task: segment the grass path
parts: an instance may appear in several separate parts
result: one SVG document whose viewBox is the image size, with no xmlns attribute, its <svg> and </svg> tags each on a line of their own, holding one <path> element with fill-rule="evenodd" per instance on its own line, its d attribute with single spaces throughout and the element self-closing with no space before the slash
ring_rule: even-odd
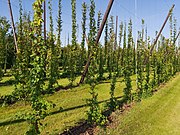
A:
<svg viewBox="0 0 180 135">
<path fill-rule="evenodd" d="M 119 125 L 116 127 L 112 129 L 107 129 L 107 134 L 114 135 L 180 135 L 180 74 L 177 75 L 177 76 L 170 81 L 164 86 L 152 97 L 144 100 L 140 103 L 136 104 L 130 111 L 118 117 Z M 104 134 L 102 131 L 100 134 Z"/>
</svg>

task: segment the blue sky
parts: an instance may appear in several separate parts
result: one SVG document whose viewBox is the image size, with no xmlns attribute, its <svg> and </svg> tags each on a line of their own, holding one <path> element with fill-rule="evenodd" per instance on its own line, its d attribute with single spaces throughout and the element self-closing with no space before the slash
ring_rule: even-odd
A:
<svg viewBox="0 0 180 135">
<path fill-rule="evenodd" d="M 119 16 L 119 22 L 124 21 L 128 22 L 130 18 L 132 19 L 133 23 L 134 37 L 136 34 L 135 30 L 136 31 L 141 29 L 141 19 L 145 19 L 145 25 L 147 26 L 148 30 L 148 35 L 150 35 L 152 39 L 153 38 L 155 37 L 155 31 L 159 30 L 162 25 L 162 24 L 166 17 L 168 12 L 172 5 L 173 4 L 175 4 L 174 13 L 175 18 L 176 16 L 177 22 L 177 28 L 179 28 L 180 10 L 180 0 L 119 0 L 115 0 L 110 14 L 114 16 Z M 65 42 L 65 37 L 67 40 L 68 32 L 71 38 L 71 0 L 62 0 L 62 15 L 63 23 L 62 40 L 61 38 L 63 45 Z M 90 2 L 90 0 L 77 0 L 77 22 L 79 26 L 79 29 L 77 34 L 78 38 L 78 42 L 80 42 L 81 38 L 81 19 L 82 15 L 81 10 L 81 4 L 85 1 L 88 5 Z M 109 0 L 95 0 L 96 6 L 96 10 L 95 8 L 96 14 L 99 10 L 103 13 L 104 13 L 108 4 Z M 0 10 L 1 8 L 0 16 L 6 16 L 9 20 L 9 11 L 8 7 L 7 0 L 0 0 Z M 18 21 L 19 14 L 18 11 L 19 10 L 18 3 L 19 0 L 11 0 L 13 11 L 15 21 Z M 32 4 L 34 0 L 22 0 L 23 2 L 23 6 L 24 10 L 33 12 L 32 11 Z M 56 24 L 55 20 L 57 16 L 58 6 L 58 0 L 52 0 L 53 2 L 53 8 L 54 26 L 56 26 Z M 169 35 L 169 25 L 168 23 L 163 31 L 163 33 L 167 38 Z M 137 10 L 135 10 L 135 1 L 137 2 Z M 101 37 L 101 41 L 103 41 L 103 37 Z M 47 24 L 47 30 L 48 28 L 48 22 Z"/>
</svg>

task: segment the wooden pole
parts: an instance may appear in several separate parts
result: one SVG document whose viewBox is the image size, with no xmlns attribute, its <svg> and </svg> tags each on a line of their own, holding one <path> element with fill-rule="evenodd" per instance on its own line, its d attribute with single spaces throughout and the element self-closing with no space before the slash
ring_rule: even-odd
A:
<svg viewBox="0 0 180 135">
<path fill-rule="evenodd" d="M 150 50 L 146 48 L 145 48 L 149 54 L 145 59 L 145 63 L 149 62 L 149 57 L 152 56 L 152 53 L 155 46 L 157 42 L 160 35 L 161 35 L 162 31 L 164 28 L 170 16 L 171 15 L 175 5 L 173 3 L 173 5 L 169 11 L 167 16 L 158 34 L 157 35 L 155 40 L 151 48 L 150 49 Z"/>
<path fill-rule="evenodd" d="M 102 33 L 104 27 L 109 14 L 114 1 L 115 0 L 109 0 L 109 3 L 107 8 L 103 19 L 99 30 L 98 33 L 95 43 L 95 45 L 98 45 L 98 43 Z M 91 52 L 90 54 L 86 64 L 82 75 L 80 80 L 79 84 L 82 84 L 84 81 L 86 75 L 88 71 L 88 69 L 90 65 L 91 59 L 93 54 Z"/>
<path fill-rule="evenodd" d="M 164 28 L 170 16 L 171 15 L 175 5 L 173 3 L 173 5 L 169 11 L 169 12 L 160 30 L 157 36 L 156 37 L 156 38 L 151 48 L 150 49 L 150 56 L 151 56 L 154 48 L 158 40 L 160 35 L 161 35 L 162 31 Z"/>
<path fill-rule="evenodd" d="M 11 4 L 10 0 L 8 0 L 8 2 L 10 13 L 11 20 L 12 26 L 13 34 L 15 45 L 16 53 L 19 53 L 17 42 L 17 39 L 15 29 L 14 20 L 12 11 Z"/>
<path fill-rule="evenodd" d="M 115 0 L 110 0 L 106 11 L 103 19 L 99 30 L 98 33 L 95 44 L 97 45 L 101 36 L 102 32 L 104 27 L 109 14 L 113 3 L 114 1 Z"/>
</svg>

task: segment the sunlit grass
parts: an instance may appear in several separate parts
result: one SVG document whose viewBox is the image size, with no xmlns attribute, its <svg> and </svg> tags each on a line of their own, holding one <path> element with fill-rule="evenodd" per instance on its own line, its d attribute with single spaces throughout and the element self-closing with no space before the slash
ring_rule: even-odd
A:
<svg viewBox="0 0 180 135">
<path fill-rule="evenodd" d="M 180 75 L 178 75 L 178 76 L 170 81 L 163 87 L 152 97 L 144 100 L 140 103 L 137 103 L 130 111 L 125 113 L 124 115 L 120 115 L 118 118 L 119 124 L 117 124 L 117 126 L 112 129 L 107 129 L 107 130 L 106 134 L 115 135 L 179 135 L 180 133 L 180 82 Z M 103 130 L 98 134 L 104 134 Z"/>
<path fill-rule="evenodd" d="M 89 84 L 85 84 L 78 87 L 66 90 L 61 90 L 51 95 L 45 95 L 44 97 L 49 101 L 53 102 L 56 106 L 57 107 L 51 109 L 50 111 L 50 115 L 44 120 L 42 122 L 47 125 L 42 132 L 43 135 L 57 133 L 61 133 L 66 129 L 70 128 L 70 126 L 74 126 L 75 125 L 80 121 L 84 119 L 86 119 L 86 112 L 88 108 L 86 106 L 86 99 L 90 98 L 89 89 Z M 30 111 L 30 106 L 26 103 L 22 101 L 20 101 L 13 105 L 5 107 L 1 107 L 0 110 L 0 130 L 2 135 L 12 134 L 13 132 L 13 135 L 19 135 L 24 134 L 28 127 L 27 123 L 26 122 L 22 122 L 16 123 L 18 122 L 12 123 L 13 121 L 17 119 L 15 115 L 20 115 L 25 113 L 26 112 Z M 103 109 L 107 101 L 110 97 L 109 93 L 110 91 L 110 84 L 111 80 L 107 80 L 102 82 L 96 86 L 96 90 L 98 93 L 98 99 L 101 103 L 101 109 Z M 125 86 L 124 82 L 122 82 L 123 78 L 118 78 L 117 81 L 116 85 L 115 94 L 116 97 L 123 96 L 123 90 Z M 68 79 L 64 78 L 66 79 L 62 79 L 58 80 L 60 84 L 60 85 L 67 86 L 69 83 Z M 136 89 L 136 76 L 134 75 L 131 77 L 132 81 L 133 91 L 137 90 Z M 0 89 L 4 87 L 8 90 L 3 89 L 2 91 L 6 91 L 7 93 L 3 93 L 6 94 L 13 89 L 13 86 L 1 86 Z M 76 83 L 79 81 L 79 77 L 75 82 Z"/>
<path fill-rule="evenodd" d="M 70 126 L 74 126 L 78 122 L 83 119 L 86 119 L 86 113 L 87 109 L 86 104 L 86 99 L 90 98 L 89 89 L 89 84 L 85 84 L 78 87 L 66 90 L 65 91 L 61 90 L 57 92 L 52 95 L 44 95 L 47 100 L 52 102 L 56 104 L 56 107 L 50 110 L 51 114 L 50 116 L 46 117 L 46 118 L 43 122 L 44 124 L 47 123 L 47 125 L 43 131 L 43 134 L 63 132 L 64 130 L 69 128 Z M 17 119 L 15 116 L 16 114 L 19 115 L 23 114 L 25 112 L 30 111 L 30 106 L 25 104 L 22 100 L 21 102 L 17 102 L 17 103 L 8 107 L 1 107 L 0 110 L 0 128 L 1 134 L 11 134 L 13 133 L 15 135 L 24 134 L 27 129 L 27 124 L 26 122 L 13 124 L 12 125 L 10 121 Z M 110 97 L 109 93 L 110 89 L 110 80 L 108 80 L 103 83 L 103 82 L 96 86 L 96 90 L 98 93 L 98 101 L 101 101 L 101 108 L 104 108 L 106 102 Z M 123 89 L 125 86 L 124 82 L 123 84 L 122 82 L 122 78 L 121 78 L 116 81 L 118 81 L 116 85 L 115 95 L 118 97 L 123 95 Z M 69 83 L 68 79 L 61 79 L 60 82 L 65 85 Z M 3 126 L 3 123 L 9 123 L 6 125 Z M 66 110 L 62 113 L 61 111 L 62 109 Z M 77 81 L 79 81 L 78 78 Z"/>
</svg>

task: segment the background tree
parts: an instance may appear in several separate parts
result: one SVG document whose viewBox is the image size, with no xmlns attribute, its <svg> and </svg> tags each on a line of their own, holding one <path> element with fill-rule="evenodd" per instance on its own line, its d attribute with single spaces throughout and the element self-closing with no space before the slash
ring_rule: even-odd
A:
<svg viewBox="0 0 180 135">
<path fill-rule="evenodd" d="M 15 79 L 15 91 L 12 93 L 19 99 L 25 99 L 29 96 L 30 92 L 27 84 L 29 75 L 29 64 L 30 60 L 31 48 L 29 47 L 31 44 L 30 39 L 28 34 L 29 32 L 30 26 L 29 28 L 30 22 L 29 17 L 25 12 L 23 15 L 22 2 L 23 1 L 19 0 L 19 19 L 19 23 L 17 24 L 18 28 L 17 30 L 17 34 L 18 40 L 17 38 L 18 50 L 19 50 L 16 55 L 16 61 L 14 69 L 14 74 L 13 72 Z"/>
<path fill-rule="evenodd" d="M 7 43 L 8 39 L 7 41 L 8 37 L 8 32 L 10 28 L 10 25 L 8 20 L 4 17 L 0 17 L 0 81 L 3 75 L 6 71 L 7 59 L 8 55 L 7 51 L 8 53 L 8 41 Z M 4 70 L 3 72 L 3 68 L 4 66 Z"/>
</svg>

